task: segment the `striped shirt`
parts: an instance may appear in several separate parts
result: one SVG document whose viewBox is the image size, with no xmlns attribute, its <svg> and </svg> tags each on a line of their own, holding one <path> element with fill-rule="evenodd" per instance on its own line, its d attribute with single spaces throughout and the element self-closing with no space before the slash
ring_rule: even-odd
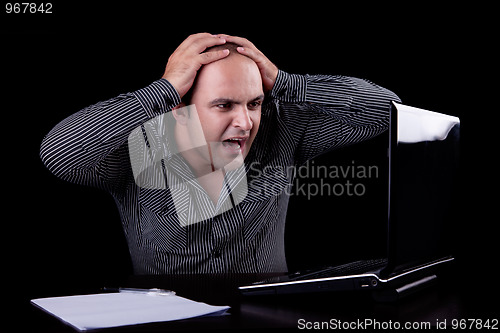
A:
<svg viewBox="0 0 500 333">
<path fill-rule="evenodd" d="M 197 223 L 182 223 L 181 214 L 192 214 L 198 195 L 189 195 L 181 203 L 186 209 L 182 212 L 176 207 L 170 186 L 157 187 L 140 185 L 134 175 L 132 163 L 134 145 L 129 138 L 140 129 L 146 134 L 144 124 L 168 112 L 180 102 L 180 96 L 167 80 L 161 79 L 144 88 L 88 107 L 70 116 L 55 126 L 43 140 L 40 155 L 47 168 L 55 175 L 70 182 L 98 187 L 109 192 L 116 202 L 129 248 L 135 274 L 282 272 L 287 271 L 284 243 L 285 221 L 291 186 L 294 179 L 293 168 L 324 152 L 371 138 L 385 131 L 388 126 L 390 101 L 400 101 L 395 94 L 366 80 L 341 76 L 313 75 L 297 75 L 279 71 L 275 85 L 263 104 L 259 131 L 244 164 L 244 172 L 235 172 L 227 177 L 233 177 L 233 184 L 239 184 L 244 178 L 248 187 L 239 198 L 230 197 L 233 204 L 227 209 L 203 216 L 203 212 L 198 212 Z M 163 157 L 159 163 L 163 178 L 175 177 L 165 166 L 166 161 Z"/>
</svg>

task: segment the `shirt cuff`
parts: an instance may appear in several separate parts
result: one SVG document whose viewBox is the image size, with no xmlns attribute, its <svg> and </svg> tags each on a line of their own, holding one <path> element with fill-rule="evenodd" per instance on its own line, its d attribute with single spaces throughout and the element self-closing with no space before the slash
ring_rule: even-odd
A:
<svg viewBox="0 0 500 333">
<path fill-rule="evenodd" d="M 289 102 L 300 102 L 306 101 L 306 96 L 307 84 L 306 77 L 302 75 L 292 74 L 287 73 L 283 71 L 279 70 L 274 86 L 270 93 L 271 97 L 275 98 L 282 101 Z"/>
<path fill-rule="evenodd" d="M 148 116 L 152 118 L 169 111 L 181 102 L 181 98 L 175 88 L 165 79 L 161 79 L 154 82 L 148 86 L 133 93 L 139 101 L 143 107 Z"/>
</svg>

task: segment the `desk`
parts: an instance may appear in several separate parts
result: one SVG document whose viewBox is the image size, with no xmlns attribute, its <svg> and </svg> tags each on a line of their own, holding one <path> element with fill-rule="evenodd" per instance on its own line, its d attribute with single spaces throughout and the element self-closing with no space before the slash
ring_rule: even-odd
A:
<svg viewBox="0 0 500 333">
<path fill-rule="evenodd" d="M 297 330 L 299 326 L 312 325 L 316 322 L 354 322 L 359 320 L 372 319 L 385 326 L 388 322 L 428 322 L 434 325 L 438 321 L 450 323 L 453 319 L 472 318 L 498 318 L 498 305 L 487 305 L 478 293 L 466 288 L 459 288 L 453 283 L 442 283 L 393 304 L 374 303 L 369 294 L 361 292 L 355 293 L 328 293 L 320 294 L 286 295 L 275 297 L 241 297 L 236 289 L 239 285 L 258 280 L 271 275 L 238 274 L 236 275 L 184 275 L 162 276 L 133 276 L 122 280 L 114 286 L 146 288 L 154 287 L 175 290 L 180 296 L 215 305 L 231 305 L 230 315 L 215 317 L 196 318 L 173 322 L 158 323 L 110 329 L 105 332 L 158 332 L 214 330 L 219 331 L 227 330 L 234 331 L 242 330 L 257 331 L 263 328 Z M 28 321 L 17 327 L 23 327 L 29 323 L 31 328 L 18 331 L 43 332 L 75 332 L 72 328 L 64 325 L 54 318 L 31 306 L 28 312 Z M 45 291 L 46 296 L 62 296 L 71 294 L 98 293 L 100 287 L 90 285 L 70 293 L 66 290 Z M 90 284 L 96 284 L 99 279 L 94 279 Z M 40 297 L 39 293 L 28 297 Z"/>
</svg>

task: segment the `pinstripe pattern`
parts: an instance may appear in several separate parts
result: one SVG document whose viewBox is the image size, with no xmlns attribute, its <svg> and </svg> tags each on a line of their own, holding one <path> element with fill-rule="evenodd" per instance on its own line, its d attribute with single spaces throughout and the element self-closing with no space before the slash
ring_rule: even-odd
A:
<svg viewBox="0 0 500 333">
<path fill-rule="evenodd" d="M 137 186 L 133 174 L 130 158 L 141 154 L 130 154 L 129 149 L 141 149 L 127 140 L 132 132 L 139 131 L 145 133 L 144 122 L 169 111 L 180 102 L 180 97 L 168 81 L 161 79 L 140 90 L 89 106 L 59 123 L 43 140 L 40 155 L 44 163 L 54 175 L 71 182 L 98 187 L 107 191 L 113 196 L 119 211 L 136 274 L 247 272 L 287 271 L 284 247 L 284 229 L 289 196 L 287 191 L 293 182 L 291 167 L 299 165 L 321 153 L 370 138 L 383 132 L 387 127 L 390 100 L 400 101 L 398 97 L 391 92 L 365 80 L 341 76 L 307 75 L 294 75 L 280 71 L 274 87 L 263 106 L 259 132 L 245 161 L 248 190 L 233 208 L 195 224 L 181 224 L 170 189 L 156 186 Z M 205 200 L 201 188 L 181 202 L 185 214 L 200 214 L 193 210 L 195 203 L 189 200 Z M 154 184 L 166 177 L 174 177 L 161 160 L 161 171 L 150 175 Z M 186 163 L 181 159 L 175 163 Z"/>
</svg>

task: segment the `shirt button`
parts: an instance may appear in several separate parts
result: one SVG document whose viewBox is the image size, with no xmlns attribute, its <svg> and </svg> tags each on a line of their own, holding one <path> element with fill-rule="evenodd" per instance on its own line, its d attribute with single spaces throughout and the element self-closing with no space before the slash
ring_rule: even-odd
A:
<svg viewBox="0 0 500 333">
<path fill-rule="evenodd" d="M 222 255 L 222 251 L 219 249 L 215 250 L 214 250 L 211 255 L 213 259 L 214 258 L 218 258 Z"/>
</svg>

